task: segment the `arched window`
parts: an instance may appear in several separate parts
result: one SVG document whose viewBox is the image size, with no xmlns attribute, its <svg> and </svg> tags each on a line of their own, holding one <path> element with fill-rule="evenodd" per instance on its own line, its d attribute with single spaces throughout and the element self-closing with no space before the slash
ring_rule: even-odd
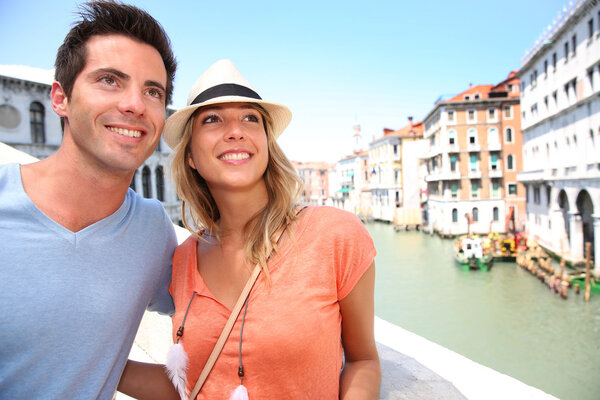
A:
<svg viewBox="0 0 600 400">
<path fill-rule="evenodd" d="M 137 169 L 136 171 L 135 169 L 134 174 L 130 183 L 130 188 L 134 191 L 136 191 L 136 185 L 135 181 L 137 176 Z"/>
<path fill-rule="evenodd" d="M 30 117 L 31 135 L 32 143 L 41 144 L 45 143 L 44 118 L 44 108 L 42 104 L 38 102 L 32 102 L 30 106 Z"/>
<path fill-rule="evenodd" d="M 507 157 L 507 170 L 513 170 L 514 168 L 514 163 L 513 158 L 514 158 L 512 154 L 509 154 Z"/>
<path fill-rule="evenodd" d="M 164 201 L 164 177 L 163 168 L 162 166 L 158 166 L 155 171 L 156 179 L 156 188 L 157 198 L 160 202 Z"/>
<path fill-rule="evenodd" d="M 455 208 L 453 208 L 452 211 L 452 222 L 457 222 L 458 220 L 458 210 Z"/>
<path fill-rule="evenodd" d="M 472 220 L 475 222 L 479 221 L 478 220 L 478 208 L 476 207 L 475 206 L 472 210 Z"/>
<path fill-rule="evenodd" d="M 498 221 L 499 219 L 499 209 L 498 207 L 494 207 L 493 210 L 493 219 L 494 221 Z"/>
<path fill-rule="evenodd" d="M 149 168 L 150 167 L 146 166 L 143 169 L 142 174 L 143 196 L 146 198 L 151 198 L 151 176 L 150 178 L 151 173 Z"/>
<path fill-rule="evenodd" d="M 510 128 L 506 128 L 505 133 L 505 142 L 508 143 L 513 143 L 513 132 L 512 128 L 508 127 Z"/>
</svg>

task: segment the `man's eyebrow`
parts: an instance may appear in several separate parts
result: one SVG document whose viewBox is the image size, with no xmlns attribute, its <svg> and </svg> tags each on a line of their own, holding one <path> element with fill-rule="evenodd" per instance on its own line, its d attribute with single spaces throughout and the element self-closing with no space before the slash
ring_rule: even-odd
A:
<svg viewBox="0 0 600 400">
<path fill-rule="evenodd" d="M 113 68 L 100 68 L 93 72 L 97 74 L 105 73 L 109 73 L 114 75 L 121 79 L 126 80 L 130 80 L 131 76 L 117 69 Z M 157 81 L 152 80 L 148 80 L 144 82 L 146 86 L 151 86 L 156 87 L 160 89 L 164 92 L 166 92 L 164 85 Z"/>
<path fill-rule="evenodd" d="M 100 68 L 96 70 L 93 72 L 97 74 L 104 73 L 109 73 L 115 75 L 120 78 L 125 80 L 129 80 L 131 77 L 127 74 L 119 70 L 112 68 Z"/>
<path fill-rule="evenodd" d="M 160 89 L 164 92 L 166 92 L 166 90 L 164 86 L 159 82 L 152 80 L 148 80 L 144 82 L 146 86 L 151 86 L 156 87 Z"/>
</svg>

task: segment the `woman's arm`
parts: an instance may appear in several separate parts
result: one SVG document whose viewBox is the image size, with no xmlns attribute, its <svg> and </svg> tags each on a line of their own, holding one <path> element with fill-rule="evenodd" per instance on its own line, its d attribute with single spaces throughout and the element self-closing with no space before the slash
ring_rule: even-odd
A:
<svg viewBox="0 0 600 400">
<path fill-rule="evenodd" d="M 172 383 L 168 377 L 164 365 L 145 363 L 128 360 L 120 380 L 117 390 L 131 397 L 142 400 L 181 400 Z"/>
<path fill-rule="evenodd" d="M 363 400 L 378 399 L 381 377 L 381 369 L 374 337 L 374 296 L 375 266 L 373 262 L 349 294 L 339 302 L 342 316 L 342 339 L 345 356 L 345 365 L 340 378 L 340 399 L 346 400 L 357 399 Z"/>
</svg>

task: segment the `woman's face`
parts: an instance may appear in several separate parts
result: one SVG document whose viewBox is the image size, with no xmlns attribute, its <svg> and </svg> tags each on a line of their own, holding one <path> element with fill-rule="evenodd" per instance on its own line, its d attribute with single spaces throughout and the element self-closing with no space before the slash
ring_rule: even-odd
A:
<svg viewBox="0 0 600 400">
<path fill-rule="evenodd" d="M 261 113 L 250 103 L 223 103 L 202 108 L 194 114 L 192 127 L 193 131 L 190 146 L 190 155 L 187 163 L 202 176 L 211 190 L 221 189 L 238 191 L 251 189 L 257 185 L 264 185 L 263 176 L 267 166 L 269 156 L 268 151 L 267 138 Z"/>
</svg>

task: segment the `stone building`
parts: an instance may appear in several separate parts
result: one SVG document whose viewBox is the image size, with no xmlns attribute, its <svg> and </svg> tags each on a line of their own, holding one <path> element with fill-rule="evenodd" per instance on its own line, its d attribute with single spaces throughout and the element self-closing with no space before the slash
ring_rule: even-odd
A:
<svg viewBox="0 0 600 400">
<path fill-rule="evenodd" d="M 329 172 L 332 167 L 331 165 L 324 162 L 292 162 L 304 184 L 303 190 L 301 196 L 302 203 L 308 205 L 325 205 L 329 203 L 328 201 L 330 194 Z"/>
<path fill-rule="evenodd" d="M 40 159 L 46 158 L 58 149 L 62 141 L 62 130 L 59 117 L 55 114 L 51 106 L 50 93 L 54 74 L 53 70 L 43 70 L 26 66 L 8 65 L 0 65 L 0 141 Z M 161 140 L 156 150 L 136 172 L 131 184 L 132 188 L 147 198 L 155 198 L 161 201 L 172 221 L 178 225 L 180 218 L 180 209 L 181 203 L 165 175 L 167 161 L 170 150 L 166 144 Z M 174 110 L 168 109 L 166 114 L 170 115 Z"/>
<path fill-rule="evenodd" d="M 527 232 L 545 248 L 574 262 L 583 261 L 585 241 L 591 243 L 593 250 L 600 247 L 600 3 L 596 0 L 570 2 L 522 58 L 520 71 L 524 169 L 519 175 L 519 181 L 525 183 L 527 190 Z"/>
<path fill-rule="evenodd" d="M 422 140 L 423 136 L 423 126 L 421 122 L 413 123 L 413 119 L 409 116 L 408 125 L 398 130 L 384 129 L 383 135 L 369 144 L 369 186 L 371 191 L 372 209 L 372 217 L 377 220 L 389 222 L 397 221 L 404 213 L 406 207 L 405 198 L 413 198 L 416 193 L 417 198 L 420 187 L 417 181 L 410 179 L 418 177 L 417 170 L 418 157 L 411 156 L 423 156 L 417 153 L 407 154 L 403 149 L 410 142 Z M 416 212 L 419 219 L 411 224 L 420 226 L 420 212 Z M 409 179 L 408 185 L 405 185 L 405 179 Z M 406 174 L 410 170 L 413 174 Z M 419 209 L 418 202 L 415 209 Z M 409 204 L 412 208 L 416 204 Z"/>
<path fill-rule="evenodd" d="M 427 222 L 429 229 L 443 235 L 457 235 L 472 232 L 483 233 L 507 231 L 506 219 L 512 212 L 516 217 L 518 228 L 525 219 L 525 193 L 523 185 L 517 182 L 517 173 L 521 166 L 521 138 L 519 112 L 519 81 L 515 72 L 511 72 L 507 78 L 496 85 L 477 85 L 447 100 L 439 100 L 423 121 L 425 126 L 424 137 L 429 141 L 429 149 L 426 157 L 428 173 L 427 180 L 428 207 Z"/>
</svg>

